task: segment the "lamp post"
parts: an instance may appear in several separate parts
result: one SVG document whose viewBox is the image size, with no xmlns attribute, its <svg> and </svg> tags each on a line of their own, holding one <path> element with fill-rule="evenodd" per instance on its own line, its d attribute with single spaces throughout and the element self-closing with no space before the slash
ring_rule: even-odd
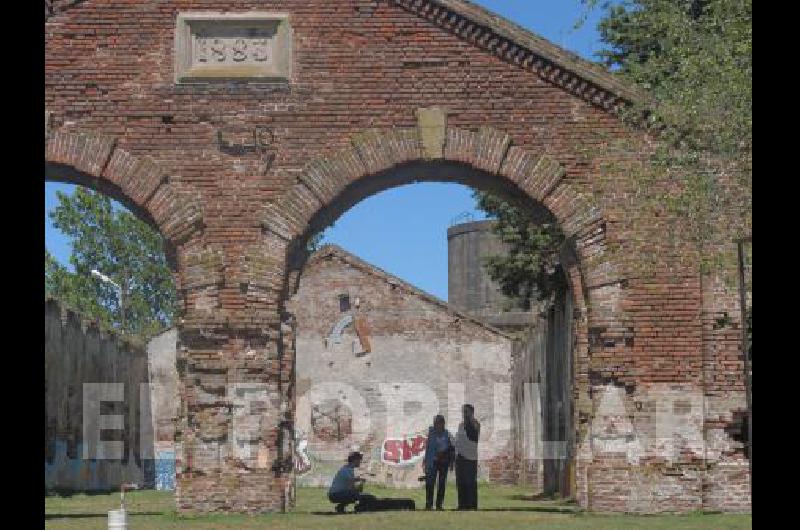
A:
<svg viewBox="0 0 800 530">
<path fill-rule="evenodd" d="M 117 290 L 118 298 L 120 309 L 120 323 L 122 332 L 125 333 L 126 315 L 126 294 L 125 289 L 106 275 L 95 269 L 91 269 L 91 274 L 102 281 L 111 285 Z"/>
</svg>

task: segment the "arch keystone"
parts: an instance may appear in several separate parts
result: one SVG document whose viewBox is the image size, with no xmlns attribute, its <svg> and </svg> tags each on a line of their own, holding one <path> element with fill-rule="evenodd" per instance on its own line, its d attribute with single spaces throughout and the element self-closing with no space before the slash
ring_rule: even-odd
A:
<svg viewBox="0 0 800 530">
<path fill-rule="evenodd" d="M 429 159 L 440 159 L 444 157 L 444 151 L 447 135 L 446 110 L 440 107 L 428 107 L 426 108 L 418 108 L 415 112 L 417 119 L 417 130 L 420 142 L 422 153 L 422 158 Z"/>
</svg>

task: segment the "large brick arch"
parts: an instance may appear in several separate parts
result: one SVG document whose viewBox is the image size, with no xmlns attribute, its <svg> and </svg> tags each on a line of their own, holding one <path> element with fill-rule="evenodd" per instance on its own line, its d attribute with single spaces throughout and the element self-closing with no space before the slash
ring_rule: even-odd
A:
<svg viewBox="0 0 800 530">
<path fill-rule="evenodd" d="M 600 325 L 613 328 L 623 328 L 621 285 L 623 281 L 606 246 L 606 230 L 602 212 L 591 196 L 584 195 L 566 180 L 564 167 L 552 156 L 514 145 L 511 137 L 502 131 L 486 126 L 473 130 L 451 127 L 443 131 L 441 149 L 433 154 L 427 149 L 418 128 L 371 129 L 353 137 L 349 143 L 311 161 L 284 195 L 265 206 L 263 219 L 264 241 L 243 258 L 243 271 L 250 271 L 241 279 L 254 291 L 277 293 L 282 320 L 290 322 L 293 316 L 286 311 L 284 303 L 295 292 L 307 253 L 303 250 L 309 237 L 332 222 L 353 205 L 366 197 L 391 187 L 418 181 L 451 181 L 498 192 L 556 220 L 571 243 L 564 264 L 574 304 L 572 380 L 575 439 L 582 440 L 588 430 L 580 418 L 591 398 L 589 370 L 590 347 L 589 328 Z M 575 478 L 578 489 L 583 492 L 589 487 L 585 473 L 578 473 Z M 291 345 L 294 337 L 285 337 L 284 343 Z"/>
<path fill-rule="evenodd" d="M 293 251 L 304 246 L 305 239 L 327 225 L 356 202 L 383 189 L 420 180 L 454 181 L 486 189 L 493 189 L 532 207 L 542 207 L 553 216 L 572 243 L 581 267 L 582 285 L 588 288 L 614 286 L 623 281 L 606 250 L 605 225 L 600 209 L 591 196 L 582 193 L 572 184 L 564 179 L 565 171 L 562 165 L 549 155 L 514 145 L 509 135 L 494 128 L 482 126 L 475 130 L 452 127 L 446 129 L 440 153 L 432 156 L 426 149 L 417 128 L 372 129 L 354 136 L 349 144 L 310 161 L 292 186 L 282 196 L 266 205 L 262 222 L 263 229 L 286 244 L 288 273 L 295 268 Z M 613 306 L 608 314 L 619 315 L 622 310 Z"/>
<path fill-rule="evenodd" d="M 183 331 L 183 324 L 193 320 L 206 308 L 209 298 L 215 298 L 217 286 L 221 283 L 221 261 L 218 248 L 206 244 L 203 239 L 203 203 L 199 194 L 186 186 L 170 181 L 169 172 L 151 159 L 135 155 L 117 146 L 116 138 L 104 134 L 86 131 L 54 130 L 47 129 L 45 145 L 45 181 L 55 181 L 81 185 L 98 191 L 118 201 L 160 233 L 164 240 L 164 249 L 167 261 L 171 267 L 182 310 L 178 317 L 178 329 Z"/>
</svg>

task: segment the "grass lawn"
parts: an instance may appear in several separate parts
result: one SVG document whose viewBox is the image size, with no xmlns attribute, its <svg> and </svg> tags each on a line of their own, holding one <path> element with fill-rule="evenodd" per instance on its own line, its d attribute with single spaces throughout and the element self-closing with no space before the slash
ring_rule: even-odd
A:
<svg viewBox="0 0 800 530">
<path fill-rule="evenodd" d="M 455 512 L 456 488 L 448 487 L 444 512 L 424 512 L 424 489 L 402 490 L 368 487 L 367 491 L 379 497 L 405 497 L 415 499 L 418 508 L 417 512 L 394 512 L 336 515 L 321 488 L 298 488 L 296 510 L 290 514 L 273 514 L 254 516 L 232 515 L 182 516 L 175 513 L 173 497 L 170 492 L 144 491 L 125 494 L 129 517 L 128 525 L 131 530 L 170 529 L 245 529 L 268 528 L 272 529 L 377 530 L 410 530 L 421 529 L 486 530 L 499 528 L 507 530 L 536 528 L 604 530 L 609 529 L 748 529 L 752 527 L 751 515 L 702 514 L 645 516 L 588 514 L 580 512 L 574 505 L 560 501 L 530 500 L 528 490 L 517 487 L 481 485 L 479 493 L 480 512 Z M 119 508 L 119 493 L 108 495 L 76 495 L 69 497 L 45 496 L 45 527 L 55 529 L 107 529 L 107 511 Z"/>
</svg>

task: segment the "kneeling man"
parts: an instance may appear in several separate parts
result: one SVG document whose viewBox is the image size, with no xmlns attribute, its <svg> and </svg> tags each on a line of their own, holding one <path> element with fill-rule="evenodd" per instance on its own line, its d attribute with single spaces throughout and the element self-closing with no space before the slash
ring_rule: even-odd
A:
<svg viewBox="0 0 800 530">
<path fill-rule="evenodd" d="M 362 491 L 365 479 L 355 477 L 355 469 L 359 467 L 363 458 L 362 454 L 358 452 L 351 452 L 348 457 L 348 463 L 337 472 L 329 489 L 328 494 L 329 501 L 337 505 L 335 510 L 339 513 L 344 513 L 346 505 L 357 502 L 375 500 L 372 495 L 363 494 Z"/>
</svg>

